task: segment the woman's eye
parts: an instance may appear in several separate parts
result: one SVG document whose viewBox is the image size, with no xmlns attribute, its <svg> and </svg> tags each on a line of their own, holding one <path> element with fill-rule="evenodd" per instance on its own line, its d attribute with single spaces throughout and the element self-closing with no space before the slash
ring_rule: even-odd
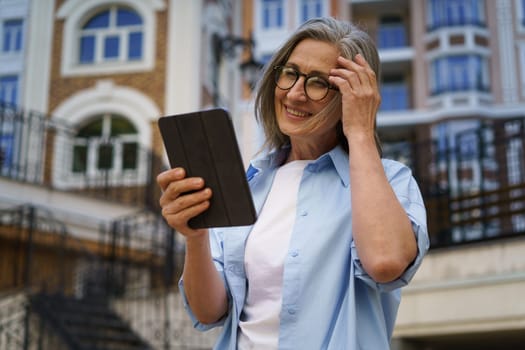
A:
<svg viewBox="0 0 525 350">
<path fill-rule="evenodd" d="M 320 77 L 310 77 L 308 80 L 308 85 L 310 85 L 313 87 L 325 88 L 330 85 L 322 78 Z"/>
<path fill-rule="evenodd" d="M 290 68 L 284 68 L 282 72 L 282 75 L 289 77 L 295 77 L 297 75 L 295 71 L 296 70 L 294 70 Z"/>
</svg>

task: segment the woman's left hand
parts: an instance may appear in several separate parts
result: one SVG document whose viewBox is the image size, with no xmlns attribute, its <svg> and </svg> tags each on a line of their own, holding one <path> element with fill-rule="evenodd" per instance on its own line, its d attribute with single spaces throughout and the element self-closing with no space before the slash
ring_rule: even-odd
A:
<svg viewBox="0 0 525 350">
<path fill-rule="evenodd" d="M 343 131 L 347 138 L 354 134 L 366 135 L 374 138 L 376 114 L 380 104 L 381 99 L 375 73 L 366 61 L 361 54 L 357 54 L 353 61 L 340 56 L 338 59 L 339 68 L 335 68 L 330 71 L 330 82 L 338 87 L 342 97 L 342 115 Z"/>
</svg>

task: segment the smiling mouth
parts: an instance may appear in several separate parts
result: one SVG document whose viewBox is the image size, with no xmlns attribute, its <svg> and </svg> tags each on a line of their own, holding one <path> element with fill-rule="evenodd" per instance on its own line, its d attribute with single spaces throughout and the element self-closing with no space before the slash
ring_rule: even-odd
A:
<svg viewBox="0 0 525 350">
<path fill-rule="evenodd" d="M 285 107 L 286 111 L 286 112 L 295 117 L 302 118 L 310 117 L 311 113 L 304 112 L 294 109 L 291 108 L 287 106 Z"/>
</svg>

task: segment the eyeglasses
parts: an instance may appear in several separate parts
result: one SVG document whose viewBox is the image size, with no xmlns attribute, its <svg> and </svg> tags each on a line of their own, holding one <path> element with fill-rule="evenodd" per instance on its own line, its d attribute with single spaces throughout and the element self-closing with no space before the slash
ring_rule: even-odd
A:
<svg viewBox="0 0 525 350">
<path fill-rule="evenodd" d="M 318 101 L 323 99 L 327 96 L 330 89 L 338 90 L 336 86 L 331 85 L 326 78 L 318 75 L 309 75 L 299 72 L 296 68 L 285 66 L 274 66 L 275 76 L 275 82 L 278 88 L 284 90 L 288 90 L 292 88 L 301 76 L 305 76 L 304 85 L 304 90 L 308 98 L 314 101 Z"/>
</svg>

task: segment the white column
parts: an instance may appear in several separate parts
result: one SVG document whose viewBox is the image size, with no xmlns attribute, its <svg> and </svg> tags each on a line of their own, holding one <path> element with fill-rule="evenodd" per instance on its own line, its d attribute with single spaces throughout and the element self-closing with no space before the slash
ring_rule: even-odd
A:
<svg viewBox="0 0 525 350">
<path fill-rule="evenodd" d="M 496 5 L 497 15 L 497 26 L 498 30 L 497 37 L 499 47 L 500 63 L 500 75 L 502 90 L 502 95 L 503 103 L 514 103 L 518 101 L 518 95 L 517 68 L 515 56 L 513 17 L 511 0 L 498 0 Z"/>
<path fill-rule="evenodd" d="M 49 90 L 51 66 L 51 54 L 53 33 L 55 0 L 47 1 L 31 1 L 29 11 L 28 20 L 27 35 L 25 39 L 26 49 L 26 60 L 27 65 L 24 73 L 23 90 L 24 88 L 22 106 L 27 110 L 33 110 L 46 113 L 48 112 Z"/>
<path fill-rule="evenodd" d="M 169 0 L 167 44 L 165 114 L 172 114 L 192 111 L 200 108 L 201 94 L 200 58 L 201 36 L 202 0 L 195 0 L 191 1 L 181 0 Z"/>
</svg>

